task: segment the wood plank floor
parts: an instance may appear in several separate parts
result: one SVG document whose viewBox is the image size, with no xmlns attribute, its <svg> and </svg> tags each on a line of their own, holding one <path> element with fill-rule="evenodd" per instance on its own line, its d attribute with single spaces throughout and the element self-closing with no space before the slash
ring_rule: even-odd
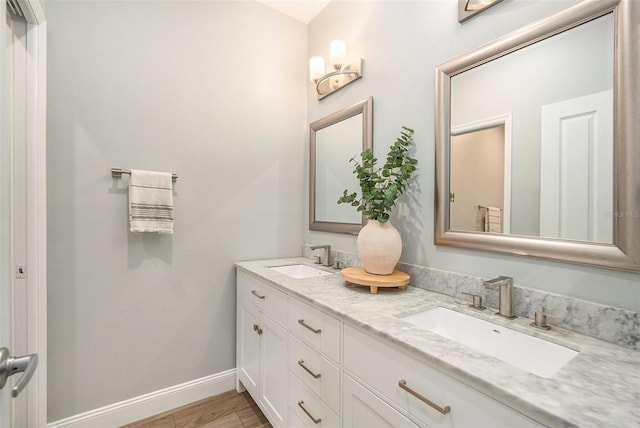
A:
<svg viewBox="0 0 640 428">
<path fill-rule="evenodd" d="M 215 428 L 271 428 L 270 424 L 247 392 L 241 393 L 232 390 L 228 392 L 201 400 L 176 409 L 172 410 L 126 425 L 120 428 L 184 428 L 188 427 Z"/>
</svg>

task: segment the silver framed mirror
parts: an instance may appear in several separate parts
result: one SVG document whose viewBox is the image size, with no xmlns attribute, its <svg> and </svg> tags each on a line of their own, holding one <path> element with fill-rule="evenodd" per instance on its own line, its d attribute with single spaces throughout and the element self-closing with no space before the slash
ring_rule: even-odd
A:
<svg viewBox="0 0 640 428">
<path fill-rule="evenodd" d="M 373 97 L 368 98 L 311 123 L 310 128 L 309 230 L 331 232 L 357 234 L 364 224 L 364 218 L 354 207 L 344 204 L 338 206 L 337 201 L 345 189 L 357 188 L 359 184 L 353 172 L 353 165 L 348 161 L 368 148 L 372 148 L 373 108 Z"/>
<path fill-rule="evenodd" d="M 638 107 L 640 66 L 640 3 L 634 0 L 585 0 L 547 18 L 536 22 L 438 66 L 436 72 L 436 171 L 435 244 L 491 251 L 629 271 L 640 271 L 640 111 Z M 499 155 L 491 157 L 495 163 L 493 167 L 508 185 L 501 188 L 503 192 L 487 197 L 487 204 L 476 201 L 471 204 L 481 221 L 462 223 L 458 220 L 451 221 L 452 205 L 461 203 L 461 194 L 452 187 L 452 168 L 457 169 L 452 147 L 458 135 L 481 131 L 501 125 L 496 117 L 509 117 L 509 123 L 500 131 L 511 143 L 501 156 L 510 158 L 508 163 L 511 173 L 506 175 L 505 163 Z M 561 90 L 546 91 L 535 87 L 534 82 L 546 82 L 545 72 L 557 80 L 551 87 L 573 88 L 578 83 L 601 72 L 601 82 L 608 82 L 609 87 L 590 86 L 586 93 L 560 94 Z M 594 27 L 605 33 L 589 38 L 589 48 L 539 54 L 543 47 L 583 39 Z M 467 104 L 479 86 L 490 88 L 487 75 L 506 82 L 522 76 L 516 87 L 478 96 L 481 102 Z M 599 49 L 611 57 L 591 59 L 597 65 L 585 66 L 582 60 L 575 60 L 577 68 L 566 75 L 561 60 L 574 57 L 580 50 L 584 54 Z M 588 107 L 589 112 L 573 116 L 553 113 L 563 109 L 566 103 L 587 106 L 587 99 L 601 99 L 602 111 Z M 569 170 L 589 173 L 578 181 L 587 183 L 583 189 L 560 184 Z M 504 100 L 508 98 L 524 99 L 528 111 L 521 106 L 503 105 L 496 110 L 486 109 L 487 100 Z M 587 141 L 584 156 L 578 155 L 573 143 L 562 140 L 576 131 L 588 133 L 586 137 L 575 137 L 575 141 Z M 582 193 L 588 201 L 601 199 L 599 211 L 585 205 L 581 216 L 565 209 L 579 207 Z M 516 91 L 530 85 L 536 93 L 551 92 L 549 99 L 540 101 Z M 531 164 L 537 167 L 537 180 L 525 181 L 521 175 Z M 596 138 L 590 133 L 603 127 L 594 120 L 597 115 L 611 130 Z M 522 59 L 520 72 L 506 63 L 517 57 Z M 529 229 L 523 226 L 525 217 L 518 213 L 533 214 Z M 599 164 L 591 158 L 594 151 L 603 152 Z M 582 233 L 570 230 L 580 224 L 590 231 Z M 481 85 L 473 85 L 473 75 L 483 79 Z M 580 118 L 585 120 L 563 122 L 563 117 Z M 527 119 L 539 127 L 526 128 L 524 123 Z M 469 134 L 472 141 L 479 141 L 480 135 Z M 545 122 L 550 110 L 555 119 Z M 610 141 L 609 148 L 603 149 L 602 141 Z M 600 184 L 600 190 L 591 190 L 594 184 Z M 549 142 L 561 134 L 560 142 Z M 458 189 L 470 186 L 453 183 Z"/>
</svg>

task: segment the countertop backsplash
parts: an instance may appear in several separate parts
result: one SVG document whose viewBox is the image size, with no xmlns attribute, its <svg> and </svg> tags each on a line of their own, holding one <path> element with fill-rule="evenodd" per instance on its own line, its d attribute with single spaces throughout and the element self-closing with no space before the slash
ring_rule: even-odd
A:
<svg viewBox="0 0 640 428">
<path fill-rule="evenodd" d="M 640 351 L 640 317 L 638 313 L 624 309 L 597 304 L 566 296 L 543 292 L 518 285 L 515 277 L 513 294 L 514 310 L 516 316 L 533 319 L 535 311 L 541 309 L 559 319 L 550 319 L 549 324 L 593 337 L 628 348 Z M 435 269 L 411 264 L 399 263 L 398 270 L 409 273 L 411 277 L 410 285 L 430 291 L 462 299 L 469 298 L 461 292 L 477 294 L 483 297 L 484 305 L 490 308 L 498 308 L 498 293 L 485 290 L 482 284 L 483 278 Z M 344 267 L 362 266 L 357 254 L 349 252 L 331 249 L 331 262 L 340 261 Z M 315 252 L 310 249 L 310 245 L 306 244 L 303 247 L 303 257 L 312 259 Z"/>
</svg>

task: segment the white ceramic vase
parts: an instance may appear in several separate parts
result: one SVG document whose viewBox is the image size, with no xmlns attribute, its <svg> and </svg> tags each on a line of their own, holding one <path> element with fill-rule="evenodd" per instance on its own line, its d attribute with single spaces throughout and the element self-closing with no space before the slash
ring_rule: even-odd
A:
<svg viewBox="0 0 640 428">
<path fill-rule="evenodd" d="M 400 234 L 390 221 L 382 223 L 376 220 L 369 220 L 359 233 L 357 240 L 357 248 L 359 257 L 366 272 L 373 274 L 384 275 L 389 275 L 393 272 L 401 256 L 402 248 L 402 242 Z"/>
</svg>

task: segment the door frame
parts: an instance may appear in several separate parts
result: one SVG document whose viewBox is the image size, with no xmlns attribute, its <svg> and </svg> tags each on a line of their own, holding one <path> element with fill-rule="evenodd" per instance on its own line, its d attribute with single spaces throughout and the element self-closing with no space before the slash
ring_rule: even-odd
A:
<svg viewBox="0 0 640 428">
<path fill-rule="evenodd" d="M 455 136 L 496 127 L 504 126 L 504 190 L 502 220 L 503 234 L 510 234 L 511 214 L 511 195 L 512 185 L 511 181 L 512 157 L 512 116 L 511 112 L 491 117 L 485 118 L 451 127 L 451 136 Z"/>
<path fill-rule="evenodd" d="M 26 332 L 27 353 L 37 353 L 39 357 L 38 366 L 28 388 L 22 392 L 26 397 L 26 415 L 12 416 L 30 426 L 47 426 L 47 245 L 46 126 L 46 70 L 47 32 L 46 18 L 41 0 L 16 0 L 26 20 L 27 29 L 26 44 L 23 48 L 26 52 L 26 110 L 25 114 L 26 136 L 26 220 L 26 270 L 27 322 Z M 5 1 L 0 8 L 3 18 L 7 12 Z M 10 266 L 13 273 L 12 261 L 3 261 L 3 266 Z M 0 93 L 5 106 L 5 88 Z M 2 56 L 7 53 L 4 49 L 5 40 L 2 40 Z M 13 309 L 15 303 L 12 299 L 10 304 Z M 4 140 L 2 144 L 14 144 Z M 11 240 L 10 236 L 1 239 Z"/>
</svg>

